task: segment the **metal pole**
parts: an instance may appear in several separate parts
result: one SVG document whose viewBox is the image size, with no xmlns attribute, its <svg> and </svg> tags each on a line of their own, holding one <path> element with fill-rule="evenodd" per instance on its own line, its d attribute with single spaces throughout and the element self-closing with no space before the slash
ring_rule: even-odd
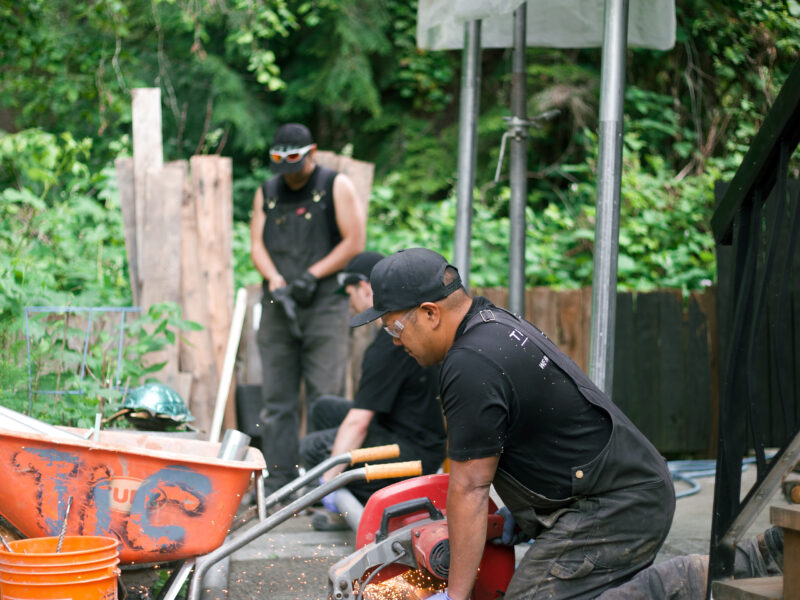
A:
<svg viewBox="0 0 800 600">
<path fill-rule="evenodd" d="M 597 195 L 590 351 L 590 377 L 601 390 L 611 395 L 614 361 L 614 345 L 620 201 L 623 129 L 623 111 L 627 38 L 628 0 L 606 0 L 602 57 Z"/>
<path fill-rule="evenodd" d="M 523 2 L 514 12 L 511 103 L 510 136 L 510 178 L 511 192 L 509 214 L 510 224 L 509 273 L 509 308 L 511 312 L 520 315 L 525 315 L 525 233 L 526 229 L 525 214 L 527 191 L 527 176 L 526 77 L 526 14 L 527 2 Z"/>
<path fill-rule="evenodd" d="M 457 183 L 457 205 L 455 233 L 454 264 L 459 271 L 464 286 L 469 290 L 471 235 L 473 208 L 473 195 L 477 149 L 477 127 L 479 108 L 481 37 L 481 20 L 477 20 L 464 23 L 464 45 L 462 53 L 462 67 L 459 130 L 458 178 Z"/>
</svg>

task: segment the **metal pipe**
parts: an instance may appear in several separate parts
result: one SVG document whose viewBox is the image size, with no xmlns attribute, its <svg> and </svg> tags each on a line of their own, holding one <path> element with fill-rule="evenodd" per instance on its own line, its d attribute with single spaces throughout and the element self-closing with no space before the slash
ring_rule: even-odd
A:
<svg viewBox="0 0 800 600">
<path fill-rule="evenodd" d="M 592 315 L 590 345 L 590 377 L 600 389 L 611 395 L 614 360 L 614 337 L 616 302 L 617 266 L 619 247 L 619 225 L 623 127 L 623 116 L 627 38 L 628 0 L 606 0 L 602 57 L 598 165 L 597 174 L 597 199 L 592 297 Z"/>
<path fill-rule="evenodd" d="M 352 531 L 357 532 L 360 520 L 364 510 L 364 506 L 359 501 L 347 488 L 344 487 L 337 490 L 334 498 L 336 506 Z"/>
<path fill-rule="evenodd" d="M 509 308 L 511 312 L 520 315 L 525 315 L 525 238 L 526 226 L 525 213 L 527 194 L 527 159 L 526 72 L 525 68 L 526 38 L 526 22 L 527 2 L 523 2 L 514 12 L 511 101 L 510 138 L 510 177 L 511 193 L 509 210 L 510 228 L 509 271 Z"/>
<path fill-rule="evenodd" d="M 349 483 L 366 479 L 366 468 L 359 468 L 343 472 L 334 479 L 323 484 L 279 510 L 260 523 L 232 538 L 228 538 L 223 544 L 211 552 L 196 559 L 194 573 L 190 581 L 187 597 L 188 600 L 199 600 L 201 584 L 206 573 L 211 567 L 223 558 L 229 556 L 233 553 L 269 530 L 275 527 L 328 494 Z"/>
<path fill-rule="evenodd" d="M 468 291 L 471 265 L 471 234 L 473 210 L 473 196 L 477 150 L 477 127 L 479 108 L 481 39 L 481 20 L 477 20 L 464 23 L 464 46 L 462 52 L 462 69 L 459 126 L 459 143 L 457 187 L 457 202 L 455 232 L 454 264 L 459 271 L 464 286 Z"/>
</svg>

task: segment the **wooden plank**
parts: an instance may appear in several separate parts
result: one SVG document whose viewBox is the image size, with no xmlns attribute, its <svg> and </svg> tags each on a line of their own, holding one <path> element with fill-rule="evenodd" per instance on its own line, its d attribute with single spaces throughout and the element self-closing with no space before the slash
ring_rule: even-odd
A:
<svg viewBox="0 0 800 600">
<path fill-rule="evenodd" d="M 716 581 L 712 582 L 712 592 L 715 600 L 783 600 L 783 578 L 779 576 L 771 577 Z"/>
<path fill-rule="evenodd" d="M 527 290 L 526 295 L 526 315 L 533 324 L 534 324 L 552 340 L 557 343 L 558 327 L 557 298 L 558 293 L 547 287 L 541 286 L 537 286 Z"/>
<path fill-rule="evenodd" d="M 318 150 L 314 156 L 315 161 L 322 166 L 335 170 L 348 176 L 353 183 L 358 197 L 366 211 L 368 207 L 374 175 L 374 164 L 344 156 L 337 155 L 330 151 Z"/>
<path fill-rule="evenodd" d="M 790 530 L 800 533 L 800 505 L 775 505 L 770 507 L 770 523 L 781 527 L 785 530 Z"/>
<path fill-rule="evenodd" d="M 123 221 L 129 275 L 133 305 L 138 306 L 140 302 L 141 291 L 138 273 L 138 259 L 137 250 L 135 188 L 133 158 L 126 157 L 114 160 L 120 198 L 120 205 Z"/>
<path fill-rule="evenodd" d="M 132 92 L 132 124 L 135 208 L 136 222 L 136 255 L 141 259 L 143 246 L 146 242 L 143 235 L 144 224 L 146 184 L 148 169 L 158 170 L 163 164 L 161 107 L 160 94 L 160 88 L 134 88 Z M 139 275 L 143 276 L 140 268 Z"/>
<path fill-rule="evenodd" d="M 784 581 L 784 587 L 787 597 L 795 598 L 800 597 L 800 506 L 795 505 L 787 506 L 770 506 L 770 520 L 772 524 L 782 527 L 784 531 L 783 565 Z"/>
<path fill-rule="evenodd" d="M 558 346 L 585 371 L 586 366 L 581 363 L 581 357 L 579 356 L 586 333 L 583 329 L 583 320 L 582 295 L 580 290 L 565 290 L 558 295 L 558 309 L 559 334 Z"/>
<path fill-rule="evenodd" d="M 141 304 L 145 312 L 154 304 L 166 301 L 180 303 L 180 270 L 181 233 L 178 225 L 181 221 L 181 207 L 186 177 L 185 166 L 173 163 L 156 169 L 149 169 L 145 181 L 145 197 L 144 210 L 139 219 L 142 223 L 142 234 L 147 243 L 142 244 L 139 256 L 140 277 L 142 281 Z M 157 377 L 165 377 L 178 372 L 178 344 L 174 344 L 162 350 L 148 355 L 148 363 L 167 362 L 166 366 L 158 373 Z"/>
<path fill-rule="evenodd" d="M 592 287 L 585 287 L 581 289 L 582 317 L 582 328 L 583 334 L 581 337 L 581 346 L 579 352 L 581 360 L 578 365 L 583 365 L 582 368 L 585 373 L 589 373 L 590 356 L 591 334 L 592 298 Z"/>
<path fill-rule="evenodd" d="M 704 318 L 707 325 L 707 330 L 709 354 L 709 377 L 710 403 L 709 407 L 710 415 L 709 430 L 710 434 L 707 440 L 707 450 L 706 455 L 710 457 L 716 457 L 719 436 L 718 429 L 720 385 L 719 363 L 720 355 L 719 343 L 718 306 L 717 302 L 718 290 L 715 286 L 707 289 L 702 293 L 692 293 L 692 299 L 696 300 L 698 308 Z"/>
<path fill-rule="evenodd" d="M 661 412 L 660 416 L 661 442 L 659 449 L 662 453 L 674 453 L 683 451 L 686 441 L 686 406 L 685 339 L 682 299 L 680 290 L 654 292 L 659 306 L 659 324 L 660 352 L 658 357 L 660 361 L 660 384 Z"/>
<path fill-rule="evenodd" d="M 261 302 L 263 292 L 261 284 L 249 284 L 247 288 L 247 308 L 237 360 L 239 367 L 237 371 L 237 384 L 242 385 L 260 385 L 262 381 L 262 374 L 259 350 L 257 344 L 257 335 L 260 322 Z"/>
<path fill-rule="evenodd" d="M 209 313 L 207 292 L 199 250 L 201 243 L 198 236 L 196 201 L 191 184 L 187 178 L 182 198 L 181 219 L 181 248 L 180 252 L 181 268 L 181 302 L 184 318 L 201 324 L 204 328 L 200 331 L 185 331 L 180 346 L 180 369 L 192 375 L 192 392 L 190 409 L 195 417 L 193 425 L 202 432 L 207 433 L 210 426 L 219 379 L 219 371 L 216 362 L 209 324 Z"/>
<path fill-rule="evenodd" d="M 193 156 L 190 160 L 190 168 L 198 235 L 197 255 L 201 266 L 202 288 L 207 300 L 208 311 L 204 326 L 208 327 L 211 335 L 211 345 L 215 359 L 217 374 L 222 370 L 233 309 L 233 262 L 230 241 L 232 237 L 232 199 L 231 188 L 232 166 L 230 158 L 215 156 Z M 235 407 L 229 396 L 223 427 L 235 427 Z M 235 383 L 232 379 L 230 394 L 234 393 Z"/>
<path fill-rule="evenodd" d="M 710 453 L 713 449 L 709 445 L 712 429 L 711 409 L 712 405 L 712 376 L 710 340 L 708 319 L 701 306 L 699 300 L 702 296 L 710 294 L 707 290 L 703 292 L 693 292 L 689 295 L 686 329 L 686 401 L 683 405 L 686 419 L 685 436 L 685 451 L 704 454 Z"/>
<path fill-rule="evenodd" d="M 499 307 L 504 308 L 508 308 L 508 292 L 505 288 L 496 287 L 492 288 L 476 288 L 474 293 L 485 297 L 494 304 Z"/>
<path fill-rule="evenodd" d="M 211 332 L 214 352 L 218 370 L 222 367 L 233 308 L 232 255 L 226 255 L 228 235 L 224 229 L 232 227 L 232 223 L 222 223 L 225 216 L 232 213 L 221 205 L 226 202 L 232 202 L 231 198 L 224 198 L 218 193 L 221 188 L 220 157 L 212 156 L 193 156 L 190 160 L 190 167 L 193 193 L 195 194 L 195 211 L 197 222 L 199 243 L 197 248 L 208 306 L 208 326 Z"/>
<path fill-rule="evenodd" d="M 615 343 L 614 371 L 613 380 L 612 399 L 629 418 L 636 422 L 639 408 L 637 394 L 637 388 L 636 355 L 633 296 L 632 292 L 618 292 L 616 302 Z"/>
<path fill-rule="evenodd" d="M 655 446 L 660 449 L 662 444 L 661 414 L 660 379 L 659 320 L 659 301 L 657 295 L 640 293 L 635 296 L 634 306 L 635 338 L 636 354 L 635 358 L 636 368 L 637 399 L 644 404 L 637 415 L 636 425 Z"/>
<path fill-rule="evenodd" d="M 353 399 L 359 387 L 362 370 L 363 357 L 366 349 L 374 338 L 375 331 L 372 327 L 360 327 L 351 329 L 350 350 L 348 364 L 348 375 L 346 383 L 346 397 Z"/>
</svg>

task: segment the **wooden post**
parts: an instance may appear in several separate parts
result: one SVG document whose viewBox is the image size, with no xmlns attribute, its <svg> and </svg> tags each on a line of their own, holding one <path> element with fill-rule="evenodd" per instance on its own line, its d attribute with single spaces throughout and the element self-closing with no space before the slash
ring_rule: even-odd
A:
<svg viewBox="0 0 800 600">
<path fill-rule="evenodd" d="M 196 253 L 200 271 L 200 293 L 205 294 L 207 305 L 207 318 L 200 322 L 209 329 L 217 373 L 221 373 L 224 361 L 229 330 L 233 312 L 232 202 L 232 163 L 230 158 L 215 156 L 195 156 L 190 159 L 192 187 L 195 198 L 195 214 L 197 225 L 197 240 Z M 235 404 L 228 401 L 224 423 L 226 427 L 235 427 Z M 231 393 L 235 384 L 231 380 Z"/>
<path fill-rule="evenodd" d="M 142 280 L 141 295 L 141 306 L 145 312 L 155 303 L 166 301 L 180 303 L 181 208 L 187 176 L 185 161 L 147 170 L 145 182 L 144 211 L 139 213 L 142 235 L 136 237 L 140 242 L 139 266 Z M 181 386 L 176 380 L 178 369 L 178 345 L 174 344 L 164 350 L 148 355 L 148 360 L 155 363 L 166 362 L 166 366 L 159 373 L 159 378 L 169 384 Z"/>
<path fill-rule="evenodd" d="M 138 261 L 137 246 L 134 171 L 133 158 L 120 158 L 115 161 L 115 165 L 120 199 L 120 206 L 122 214 L 129 274 L 133 305 L 139 305 L 141 293 L 138 271 Z"/>
<path fill-rule="evenodd" d="M 208 301 L 202 265 L 198 256 L 200 244 L 198 232 L 195 196 L 188 178 L 182 199 L 181 218 L 181 248 L 180 252 L 181 272 L 181 302 L 184 318 L 203 325 L 203 330 L 183 332 L 179 353 L 180 370 L 192 374 L 192 389 L 190 409 L 195 418 L 194 426 L 204 432 L 209 431 L 215 396 L 218 385 L 218 372 L 209 323 Z"/>
<path fill-rule="evenodd" d="M 136 256 L 140 261 L 142 252 L 145 202 L 145 194 L 147 173 L 149 169 L 159 170 L 163 164 L 161 106 L 159 88 L 138 88 L 132 90 L 132 115 L 134 182 L 135 204 L 134 221 L 136 225 Z M 141 267 L 138 276 L 142 275 Z"/>
</svg>

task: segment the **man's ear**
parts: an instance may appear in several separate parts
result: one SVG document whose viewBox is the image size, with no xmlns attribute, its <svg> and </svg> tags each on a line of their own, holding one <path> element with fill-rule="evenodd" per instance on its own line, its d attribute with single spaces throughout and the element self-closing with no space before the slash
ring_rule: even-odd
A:
<svg viewBox="0 0 800 600">
<path fill-rule="evenodd" d="M 421 313 L 420 318 L 424 320 L 435 328 L 439 325 L 441 318 L 440 306 L 433 302 L 424 302 L 419 306 Z"/>
</svg>

